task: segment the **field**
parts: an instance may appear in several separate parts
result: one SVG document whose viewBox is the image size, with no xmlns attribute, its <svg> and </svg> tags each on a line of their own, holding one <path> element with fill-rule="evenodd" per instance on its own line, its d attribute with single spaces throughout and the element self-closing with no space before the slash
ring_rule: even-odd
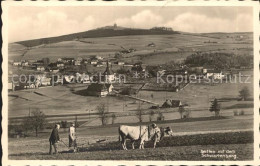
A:
<svg viewBox="0 0 260 166">
<path fill-rule="evenodd" d="M 152 143 L 148 141 L 145 145 L 146 150 L 133 150 L 125 151 L 121 150 L 120 143 L 117 141 L 115 136 L 106 137 L 106 141 L 99 143 L 95 142 L 95 138 L 103 139 L 103 136 L 99 136 L 80 137 L 78 140 L 79 153 L 72 153 L 65 145 L 60 142 L 58 146 L 61 153 L 57 155 L 48 155 L 48 139 L 39 138 L 17 139 L 11 139 L 9 142 L 9 159 L 28 159 L 32 160 L 39 159 L 52 159 L 89 160 L 251 160 L 253 156 L 253 132 L 245 130 L 240 132 L 230 132 L 218 131 L 211 133 L 188 133 L 172 136 L 174 137 L 166 137 L 159 142 L 156 149 L 152 149 Z M 215 151 L 215 154 L 220 154 L 219 151 L 224 151 L 225 157 L 202 157 L 201 150 L 208 150 Z M 106 128 L 106 131 L 112 131 L 111 128 Z M 67 139 L 62 138 L 63 141 L 67 142 Z M 130 148 L 130 143 L 126 145 Z M 137 143 L 135 148 L 138 148 Z"/>
<path fill-rule="evenodd" d="M 78 143 L 80 152 L 72 154 L 65 145 L 59 142 L 59 150 L 63 153 L 56 155 L 47 155 L 49 148 L 48 140 L 51 129 L 47 127 L 39 133 L 39 137 L 35 137 L 33 132 L 28 133 L 29 137 L 23 138 L 8 137 L 9 159 L 28 159 L 37 160 L 41 159 L 84 160 L 253 160 L 253 141 L 254 104 L 252 99 L 254 94 L 253 83 L 253 70 L 245 70 L 240 73 L 249 76 L 249 83 L 245 83 L 246 77 L 242 77 L 242 82 L 232 83 L 190 83 L 183 89 L 178 92 L 152 91 L 141 90 L 137 95 L 131 96 L 157 103 L 161 106 L 167 99 L 179 100 L 184 104 L 188 104 L 185 108 L 191 111 L 191 117 L 187 119 L 181 119 L 177 108 L 169 108 L 151 109 L 152 104 L 121 95 L 113 95 L 99 98 L 85 95 L 88 84 L 69 84 L 61 86 L 47 87 L 10 92 L 8 94 L 8 110 L 9 124 L 21 122 L 22 117 L 28 116 L 31 111 L 38 109 L 46 115 L 49 124 L 60 122 L 65 120 L 69 122 L 74 121 L 76 117 L 81 126 L 77 128 Z M 106 59 L 113 58 L 116 52 L 126 49 L 135 48 L 135 52 L 124 54 L 120 60 L 131 63 L 142 62 L 148 65 L 163 65 L 172 61 L 181 61 L 191 54 L 198 52 L 218 52 L 233 53 L 239 55 L 253 55 L 252 33 L 223 33 L 195 34 L 181 33 L 183 34 L 162 35 L 124 36 L 96 38 L 86 38 L 79 41 L 66 41 L 41 45 L 29 48 L 16 43 L 9 44 L 9 60 L 34 59 L 40 59 L 47 56 L 52 62 L 63 57 L 80 57 L 85 58 L 95 55 L 100 55 Z M 119 124 L 140 125 L 146 125 L 154 122 L 161 127 L 171 126 L 175 136 L 163 139 L 155 150 L 151 148 L 151 143 L 147 143 L 144 150 L 133 150 L 125 151 L 121 150 L 118 140 L 118 128 Z M 101 126 L 101 121 L 97 113 L 97 107 L 101 104 L 105 104 L 109 116 L 107 126 Z M 215 98 L 219 99 L 221 106 L 220 117 L 214 117 L 214 113 L 209 112 L 210 103 Z M 232 151 L 224 157 L 202 157 L 201 150 L 212 150 L 218 153 Z M 239 101 L 239 91 L 244 87 L 248 87 L 250 94 L 249 101 Z M 20 70 L 9 65 L 9 74 L 21 74 L 21 72 L 30 73 L 30 70 Z M 60 133 L 61 139 L 68 143 L 67 128 L 61 128 Z M 139 107 L 143 113 L 143 122 L 139 122 L 135 112 Z M 92 72 L 105 71 L 104 67 L 98 67 L 88 66 L 88 70 Z M 159 112 L 163 113 L 164 121 L 156 121 Z M 113 124 L 110 116 L 114 113 L 116 115 L 115 124 Z M 244 115 L 238 116 L 233 115 L 235 111 L 244 113 Z M 141 84 L 132 84 L 133 88 L 138 89 Z M 150 117 L 149 113 L 154 110 L 156 114 Z M 113 70 L 118 70 L 119 66 L 113 65 Z M 151 43 L 155 43 L 155 47 L 147 47 Z M 96 143 L 101 139 L 105 139 L 104 143 Z M 114 86 L 128 86 L 124 84 Z"/>
<path fill-rule="evenodd" d="M 115 52 L 121 51 L 124 48 L 128 49 L 133 48 L 137 50 L 135 52 L 124 55 L 122 60 L 131 63 L 141 61 L 147 64 L 163 64 L 172 60 L 177 61 L 182 60 L 189 55 L 198 51 L 206 52 L 211 51 L 217 51 L 232 52 L 241 55 L 253 55 L 252 42 L 252 33 L 247 33 L 243 34 L 244 38 L 239 40 L 236 37 L 242 34 L 230 33 L 225 34 L 219 34 L 219 38 L 215 36 L 218 34 L 211 35 L 199 34 L 194 35 L 190 34 L 156 35 L 130 36 L 105 37 L 101 38 L 91 38 L 81 39 L 81 41 L 66 41 L 57 43 L 41 45 L 34 47 L 27 51 L 25 55 L 21 56 L 26 50 L 26 47 L 16 43 L 9 44 L 9 59 L 15 60 L 28 59 L 40 59 L 47 56 L 51 61 L 55 61 L 59 58 L 64 57 L 79 57 L 85 58 L 94 55 L 99 55 L 108 58 L 114 57 Z M 148 47 L 149 43 L 154 43 L 156 47 Z M 226 36 L 234 36 L 232 38 Z"/>
</svg>

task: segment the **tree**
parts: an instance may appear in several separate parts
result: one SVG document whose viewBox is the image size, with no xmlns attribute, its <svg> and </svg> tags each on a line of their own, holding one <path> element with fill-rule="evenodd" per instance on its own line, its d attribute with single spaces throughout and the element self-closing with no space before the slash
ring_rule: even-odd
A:
<svg viewBox="0 0 260 166">
<path fill-rule="evenodd" d="M 183 116 L 184 111 L 185 113 L 185 108 L 183 106 L 179 106 L 178 112 L 180 113 L 180 117 L 182 120 Z"/>
<path fill-rule="evenodd" d="M 243 100 L 247 100 L 250 95 L 250 93 L 248 87 L 244 86 L 246 87 L 243 87 L 243 89 L 239 91 L 239 97 Z"/>
<path fill-rule="evenodd" d="M 159 121 L 163 121 L 164 120 L 164 116 L 162 112 L 159 111 L 158 114 L 157 120 Z"/>
<path fill-rule="evenodd" d="M 211 102 L 211 106 L 209 110 L 211 112 L 215 112 L 215 115 L 216 117 L 219 116 L 220 109 L 220 105 L 217 100 L 216 98 Z"/>
<path fill-rule="evenodd" d="M 105 104 L 102 103 L 101 105 L 97 106 L 98 114 L 99 112 L 99 117 L 101 120 L 102 125 L 106 125 L 107 123 L 108 116 L 107 115 L 107 110 L 105 108 Z"/>
<path fill-rule="evenodd" d="M 25 126 L 26 130 L 33 129 L 35 130 L 36 136 L 37 138 L 38 134 L 38 131 L 44 128 L 44 127 L 46 123 L 46 119 L 45 114 L 38 109 L 35 110 L 31 112 L 32 116 L 27 117 L 25 121 L 24 122 L 24 128 Z"/>
<path fill-rule="evenodd" d="M 152 121 L 153 117 L 155 114 L 156 113 L 152 110 L 151 109 L 149 116 L 150 123 Z"/>
<path fill-rule="evenodd" d="M 25 118 L 23 122 L 22 127 L 24 130 L 27 135 L 27 132 L 34 129 L 32 124 L 31 123 L 31 117 L 29 116 Z"/>
<path fill-rule="evenodd" d="M 117 118 L 115 114 L 113 113 L 111 117 L 112 119 L 112 123 L 113 125 L 116 118 Z"/>
<path fill-rule="evenodd" d="M 64 132 L 68 126 L 68 124 L 66 120 L 65 121 L 61 121 L 61 128 L 64 128 Z"/>
<path fill-rule="evenodd" d="M 136 115 L 140 123 L 141 122 L 143 121 L 143 116 L 142 118 L 143 113 L 141 109 L 140 108 L 140 104 L 136 112 Z"/>
</svg>

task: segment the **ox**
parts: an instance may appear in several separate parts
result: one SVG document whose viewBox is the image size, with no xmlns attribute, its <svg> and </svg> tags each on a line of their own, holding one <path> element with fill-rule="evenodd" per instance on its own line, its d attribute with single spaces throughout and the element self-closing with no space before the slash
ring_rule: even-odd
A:
<svg viewBox="0 0 260 166">
<path fill-rule="evenodd" d="M 132 144 L 132 149 L 134 149 L 134 145 L 135 141 L 141 140 L 140 141 L 139 149 L 144 149 L 144 142 L 152 140 L 153 142 L 153 148 L 155 148 L 157 142 L 159 142 L 164 136 L 169 135 L 167 136 L 172 136 L 172 131 L 170 127 L 163 128 L 159 128 L 155 126 L 156 127 L 148 126 L 134 126 L 120 125 L 119 130 L 119 142 L 121 137 L 121 144 L 123 149 L 126 150 L 127 150 L 126 145 L 126 139 L 130 139 Z"/>
</svg>

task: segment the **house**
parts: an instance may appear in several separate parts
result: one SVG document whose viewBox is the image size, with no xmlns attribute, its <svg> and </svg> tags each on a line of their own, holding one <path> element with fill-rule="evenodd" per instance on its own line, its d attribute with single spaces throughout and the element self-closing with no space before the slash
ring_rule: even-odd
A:
<svg viewBox="0 0 260 166">
<path fill-rule="evenodd" d="M 51 68 L 50 67 L 50 72 L 55 73 L 59 72 L 59 68 L 55 67 Z"/>
<path fill-rule="evenodd" d="M 58 61 L 57 63 L 57 67 L 60 68 L 64 68 L 64 66 L 65 66 L 63 62 Z"/>
<path fill-rule="evenodd" d="M 41 85 L 44 86 L 50 86 L 51 84 L 51 80 L 52 82 L 51 78 L 46 77 L 42 77 L 41 80 Z"/>
<path fill-rule="evenodd" d="M 66 64 L 73 65 L 75 60 L 74 58 L 62 58 L 62 62 L 64 62 Z"/>
<path fill-rule="evenodd" d="M 155 47 L 155 44 L 154 43 L 150 43 L 146 46 L 151 47 Z"/>
<path fill-rule="evenodd" d="M 101 62 L 99 62 L 94 66 L 98 67 L 102 67 L 103 65 L 103 63 Z"/>
<path fill-rule="evenodd" d="M 20 62 L 13 62 L 13 66 L 21 66 L 23 64 Z"/>
<path fill-rule="evenodd" d="M 104 65 L 106 65 L 107 63 L 107 61 L 102 61 L 101 63 Z M 112 64 L 112 63 L 108 61 L 109 66 L 110 65 Z"/>
<path fill-rule="evenodd" d="M 167 100 L 163 103 L 162 107 L 165 108 L 169 108 L 178 107 L 182 106 L 182 104 L 180 100 L 175 100 L 165 99 Z"/>
<path fill-rule="evenodd" d="M 199 67 L 189 67 L 188 70 L 190 74 L 203 74 L 203 67 L 201 66 L 197 66 Z"/>
<path fill-rule="evenodd" d="M 83 58 L 79 57 L 78 57 L 75 62 L 76 67 L 77 66 L 81 65 L 81 64 L 83 60 Z"/>
<path fill-rule="evenodd" d="M 112 84 L 104 84 L 94 83 L 90 85 L 87 89 L 87 94 L 93 96 L 105 97 L 106 96 L 111 92 L 112 92 L 113 88 Z"/>
<path fill-rule="evenodd" d="M 25 61 L 20 64 L 23 66 L 29 66 L 29 62 L 27 61 Z"/>
<path fill-rule="evenodd" d="M 97 65 L 98 61 L 96 60 L 91 60 L 90 64 L 93 65 Z"/>
<path fill-rule="evenodd" d="M 38 71 L 44 71 L 45 69 L 45 67 L 40 65 L 38 65 L 37 68 Z"/>
<path fill-rule="evenodd" d="M 217 70 L 207 70 L 206 77 L 207 78 L 219 79 L 223 79 L 224 77 L 224 76 L 222 72 L 223 71 Z"/>
<path fill-rule="evenodd" d="M 124 65 L 125 63 L 121 61 L 117 61 L 116 63 L 115 61 L 115 64 L 120 65 Z"/>
<path fill-rule="evenodd" d="M 90 63 L 89 62 L 89 59 L 83 59 L 83 63 L 86 64 Z"/>
<path fill-rule="evenodd" d="M 94 57 L 98 60 L 102 60 L 104 58 L 102 57 L 97 55 Z"/>
</svg>

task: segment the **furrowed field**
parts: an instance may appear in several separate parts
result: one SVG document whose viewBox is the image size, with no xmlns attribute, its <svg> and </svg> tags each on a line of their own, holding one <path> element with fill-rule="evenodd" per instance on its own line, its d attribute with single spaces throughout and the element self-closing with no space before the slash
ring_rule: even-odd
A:
<svg viewBox="0 0 260 166">
<path fill-rule="evenodd" d="M 166 137 L 158 144 L 157 148 L 153 149 L 151 141 L 145 144 L 146 149 L 142 150 L 137 149 L 125 151 L 121 150 L 120 143 L 117 141 L 110 141 L 115 139 L 115 137 L 109 137 L 109 141 L 101 143 L 91 143 L 86 141 L 87 138 L 79 138 L 77 142 L 81 141 L 79 148 L 79 152 L 73 153 L 69 150 L 60 142 L 58 146 L 61 153 L 56 155 L 48 155 L 48 149 L 49 145 L 47 139 L 33 140 L 23 140 L 23 145 L 21 145 L 21 141 L 14 140 L 10 142 L 9 147 L 9 159 L 27 159 L 31 160 L 40 159 L 78 160 L 253 160 L 253 132 L 249 131 L 242 131 L 240 132 L 226 132 L 202 134 L 184 135 L 180 136 Z M 206 154 L 217 156 L 202 156 L 202 150 L 207 150 L 216 151 L 213 153 L 208 153 Z M 131 145 L 127 143 L 129 149 Z M 85 144 L 81 144 L 85 140 Z M 138 148 L 137 144 L 135 148 Z M 23 152 L 20 152 L 22 148 Z M 223 153 L 219 151 L 225 151 Z"/>
</svg>

